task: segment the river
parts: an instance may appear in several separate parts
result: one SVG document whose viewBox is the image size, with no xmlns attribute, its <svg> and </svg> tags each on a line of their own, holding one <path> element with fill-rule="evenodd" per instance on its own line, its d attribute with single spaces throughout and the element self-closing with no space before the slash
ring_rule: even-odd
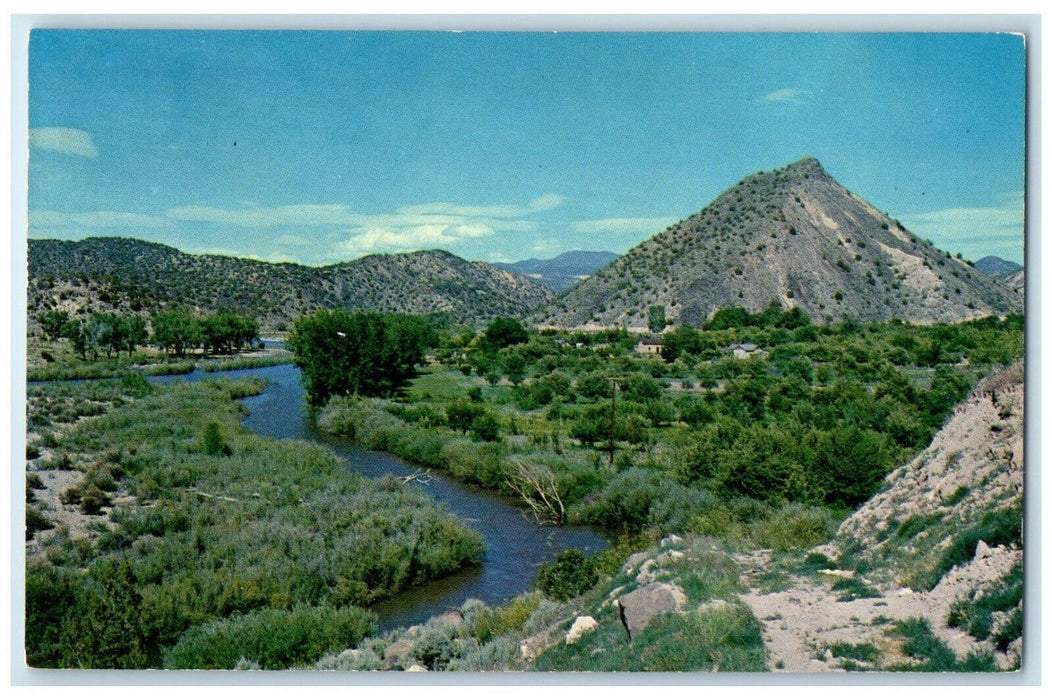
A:
<svg viewBox="0 0 1052 700">
<path fill-rule="evenodd" d="M 526 590 L 533 580 L 539 565 L 553 559 L 556 553 L 570 547 L 591 553 L 607 547 L 607 541 L 592 528 L 538 526 L 524 517 L 522 508 L 516 501 L 456 481 L 442 474 L 433 473 L 428 483 L 414 483 L 484 536 L 487 550 L 482 566 L 468 568 L 446 578 L 416 587 L 371 607 L 378 616 L 381 631 L 416 624 L 432 616 L 460 606 L 467 598 L 477 598 L 489 604 L 500 604 Z M 311 440 L 329 446 L 353 469 L 369 477 L 404 476 L 414 473 L 416 469 L 390 454 L 366 450 L 347 440 L 319 432 L 307 418 L 305 396 L 298 369 L 292 365 L 209 373 L 196 371 L 186 375 L 150 378 L 157 382 L 186 381 L 219 376 L 260 376 L 269 382 L 262 393 L 242 400 L 249 412 L 243 424 L 259 434 L 275 438 Z"/>
</svg>

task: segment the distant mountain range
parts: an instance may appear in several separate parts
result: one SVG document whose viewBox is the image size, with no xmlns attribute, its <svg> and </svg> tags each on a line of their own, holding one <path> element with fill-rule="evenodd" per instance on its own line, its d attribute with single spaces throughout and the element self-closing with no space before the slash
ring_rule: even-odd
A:
<svg viewBox="0 0 1052 700">
<path fill-rule="evenodd" d="M 850 317 L 863 320 L 898 318 L 918 322 L 951 321 L 1021 310 L 1022 296 L 982 270 L 937 249 L 835 181 L 814 158 L 806 158 L 779 170 L 751 175 L 723 193 L 701 211 L 660 232 L 532 314 L 531 321 L 540 325 L 562 327 L 617 326 L 644 327 L 650 306 L 663 307 L 668 322 L 700 325 L 718 309 L 738 305 L 756 313 L 774 302 L 785 308 L 798 306 L 819 323 Z"/>
<path fill-rule="evenodd" d="M 29 240 L 29 314 L 55 307 L 75 313 L 114 309 L 141 312 L 185 306 L 205 312 L 223 309 L 254 315 L 266 329 L 283 330 L 298 316 L 317 308 L 447 314 L 457 322 L 482 323 L 499 316 L 523 318 L 537 325 L 574 328 L 627 326 L 645 328 L 650 307 L 662 307 L 669 323 L 699 326 L 718 309 L 737 305 L 756 313 L 774 302 L 785 308 L 800 307 L 819 323 L 851 317 L 862 320 L 899 319 L 918 322 L 951 321 L 1022 310 L 1024 277 L 1021 266 L 991 256 L 972 264 L 937 249 L 836 182 L 814 158 L 806 158 L 782 169 L 748 176 L 698 212 L 648 239 L 620 257 L 610 252 L 571 251 L 549 260 L 532 259 L 497 266 L 463 259 L 441 250 L 370 256 L 321 268 L 213 255 L 191 255 L 163 245 L 125 238 L 89 238 L 79 241 Z"/>
<path fill-rule="evenodd" d="M 617 254 L 610 252 L 603 252 L 574 250 L 564 253 L 550 259 L 531 259 L 510 263 L 495 263 L 496 267 L 527 277 L 556 291 L 560 292 L 589 277 L 597 270 L 618 258 Z"/>
<path fill-rule="evenodd" d="M 125 309 L 135 311 L 189 306 L 205 312 L 224 309 L 256 316 L 265 328 L 280 330 L 288 327 L 296 317 L 319 307 L 415 313 L 446 313 L 459 322 L 482 322 L 498 316 L 522 317 L 554 296 L 549 288 L 483 262 L 469 262 L 442 250 L 372 256 L 320 268 L 287 263 L 276 264 L 228 256 L 188 254 L 164 245 L 133 239 L 99 237 L 77 241 L 29 240 L 29 313 L 56 306 L 71 311 Z"/>
</svg>

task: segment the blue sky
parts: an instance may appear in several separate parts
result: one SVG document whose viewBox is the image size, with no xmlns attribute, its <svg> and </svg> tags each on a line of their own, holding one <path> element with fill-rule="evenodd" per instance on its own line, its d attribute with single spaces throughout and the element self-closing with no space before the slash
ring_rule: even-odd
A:
<svg viewBox="0 0 1052 700">
<path fill-rule="evenodd" d="M 623 251 L 702 207 L 746 175 L 814 155 L 838 181 L 940 247 L 974 260 L 989 253 L 1022 263 L 1023 229 L 1025 63 L 1023 39 L 1005 34 L 919 34 L 292 32 L 35 30 L 30 39 L 29 234 L 32 238 L 119 235 L 162 242 L 189 252 L 214 252 L 317 265 L 352 259 L 369 253 L 442 248 L 471 259 L 494 261 L 551 256 L 572 249 Z"/>
</svg>

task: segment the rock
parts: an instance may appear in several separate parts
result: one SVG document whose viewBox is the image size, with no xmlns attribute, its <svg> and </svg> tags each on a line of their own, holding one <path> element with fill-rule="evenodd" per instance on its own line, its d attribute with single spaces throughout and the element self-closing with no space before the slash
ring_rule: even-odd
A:
<svg viewBox="0 0 1052 700">
<path fill-rule="evenodd" d="M 732 606 L 731 602 L 721 599 L 712 599 L 714 600 L 707 601 L 699 605 L 697 609 L 699 613 L 704 613 L 710 611 L 726 609 Z"/>
<path fill-rule="evenodd" d="M 630 635 L 636 635 L 647 627 L 654 617 L 665 612 L 680 612 L 687 601 L 687 597 L 679 586 L 663 582 L 649 584 L 622 596 L 618 600 L 620 605 L 622 620 Z"/>
<path fill-rule="evenodd" d="M 590 616 L 579 616 L 574 622 L 566 636 L 565 641 L 566 645 L 571 645 L 575 643 L 583 636 L 595 630 L 598 626 L 597 620 Z"/>
<path fill-rule="evenodd" d="M 671 550 L 660 555 L 655 559 L 655 563 L 660 566 L 667 566 L 684 558 L 684 553 L 677 550 Z"/>
<path fill-rule="evenodd" d="M 432 620 L 437 625 L 448 627 L 453 627 L 459 625 L 463 622 L 463 616 L 459 611 L 451 610 L 434 617 Z"/>
<path fill-rule="evenodd" d="M 667 536 L 660 541 L 660 548 L 678 545 L 684 541 L 682 537 L 672 534 Z"/>
<path fill-rule="evenodd" d="M 641 551 L 630 555 L 625 564 L 624 569 L 625 573 L 631 573 L 634 569 L 647 560 L 647 555 Z"/>
<path fill-rule="evenodd" d="M 558 623 L 523 640 L 520 644 L 520 655 L 523 660 L 528 662 L 533 660 L 547 649 L 555 644 L 561 636 Z"/>
<path fill-rule="evenodd" d="M 410 653 L 414 645 L 413 641 L 408 639 L 401 639 L 392 643 L 385 648 L 383 656 L 384 660 L 384 668 L 388 670 L 394 667 L 396 663 Z"/>
<path fill-rule="evenodd" d="M 990 547 L 983 540 L 979 540 L 976 546 L 975 555 L 975 559 L 985 559 L 990 556 L 992 551 Z"/>
<path fill-rule="evenodd" d="M 637 583 L 644 585 L 652 583 L 656 580 L 656 575 L 653 571 L 656 566 L 656 562 L 652 559 L 648 559 L 642 564 L 636 577 Z"/>
<path fill-rule="evenodd" d="M 407 672 L 428 672 L 428 669 L 424 666 L 420 664 L 415 663 L 404 670 Z"/>
</svg>

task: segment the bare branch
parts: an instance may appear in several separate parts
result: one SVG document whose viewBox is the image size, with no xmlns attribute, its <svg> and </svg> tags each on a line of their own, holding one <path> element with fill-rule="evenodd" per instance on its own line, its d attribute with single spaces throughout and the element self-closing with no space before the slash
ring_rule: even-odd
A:
<svg viewBox="0 0 1052 700">
<path fill-rule="evenodd" d="M 546 465 L 528 461 L 519 457 L 508 458 L 507 464 L 510 474 L 506 483 L 530 508 L 536 521 L 542 524 L 563 525 L 566 519 L 565 507 L 560 496 L 554 472 Z"/>
</svg>

